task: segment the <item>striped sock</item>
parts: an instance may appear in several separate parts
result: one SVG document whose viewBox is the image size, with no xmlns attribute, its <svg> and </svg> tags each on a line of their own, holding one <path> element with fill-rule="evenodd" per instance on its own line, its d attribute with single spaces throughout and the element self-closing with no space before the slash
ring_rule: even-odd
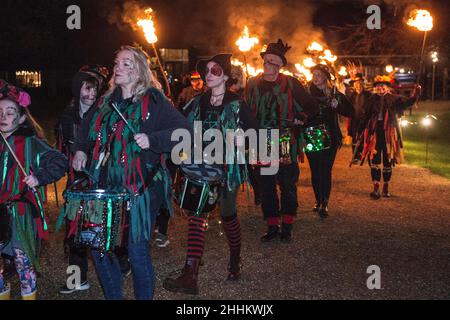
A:
<svg viewBox="0 0 450 320">
<path fill-rule="evenodd" d="M 205 233 L 206 219 L 198 217 L 190 217 L 188 220 L 188 239 L 187 258 L 201 259 L 204 249 L 205 237 Z"/>
<path fill-rule="evenodd" d="M 230 251 L 240 250 L 241 244 L 241 229 L 239 220 L 237 216 L 232 216 L 234 217 L 222 218 L 224 230 L 227 237 L 228 242 L 230 249 Z"/>
<path fill-rule="evenodd" d="M 278 226 L 280 223 L 280 217 L 268 217 L 266 221 L 268 226 Z"/>
<path fill-rule="evenodd" d="M 282 220 L 283 224 L 293 224 L 294 218 L 294 216 L 292 215 L 282 215 Z"/>
</svg>

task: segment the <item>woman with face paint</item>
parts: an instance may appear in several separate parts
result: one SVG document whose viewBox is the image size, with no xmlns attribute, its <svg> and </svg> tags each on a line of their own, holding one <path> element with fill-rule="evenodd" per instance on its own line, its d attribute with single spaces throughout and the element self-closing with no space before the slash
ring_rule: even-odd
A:
<svg viewBox="0 0 450 320">
<path fill-rule="evenodd" d="M 417 85 L 409 98 L 390 93 L 391 81 L 390 76 L 377 76 L 374 80 L 375 93 L 368 100 L 361 126 L 364 133 L 364 147 L 362 153 L 362 163 L 367 157 L 371 171 L 371 176 L 373 184 L 373 190 L 370 194 L 371 199 L 378 200 L 381 196 L 379 188 L 382 176 L 384 182 L 382 192 L 383 197 L 390 197 L 389 188 L 389 184 L 392 174 L 393 166 L 400 161 L 400 151 L 403 146 L 401 138 L 399 125 L 397 119 L 405 110 L 415 104 L 420 97 L 421 87 Z M 383 169 L 380 168 L 383 161 Z"/>
<path fill-rule="evenodd" d="M 304 125 L 306 136 L 308 133 L 309 128 L 321 128 L 320 134 L 329 136 L 330 142 L 326 149 L 319 146 L 324 140 L 313 141 L 309 145 L 307 144 L 305 150 L 311 171 L 311 179 L 316 201 L 313 211 L 318 212 L 320 219 L 328 217 L 328 203 L 331 191 L 332 183 L 332 170 L 336 155 L 338 150 L 342 144 L 342 135 L 339 127 L 338 114 L 348 117 L 352 116 L 354 112 L 353 106 L 344 94 L 338 91 L 331 81 L 331 76 L 330 69 L 324 65 L 320 64 L 312 68 L 313 78 L 309 88 L 311 96 L 315 98 L 319 104 L 320 110 L 316 116 L 310 118 Z"/>
<path fill-rule="evenodd" d="M 110 88 L 98 102 L 95 111 L 84 118 L 75 145 L 76 151 L 72 165 L 77 172 L 84 168 L 97 180 L 99 188 L 115 191 L 127 191 L 131 196 L 130 222 L 128 242 L 128 254 L 131 264 L 135 298 L 142 300 L 149 300 L 153 298 L 155 277 L 149 246 L 157 214 L 162 207 L 171 208 L 168 193 L 170 186 L 170 179 L 168 173 L 161 165 L 162 155 L 171 151 L 177 141 L 171 141 L 172 132 L 180 127 L 191 131 L 191 125 L 174 107 L 161 90 L 161 86 L 151 73 L 148 56 L 144 51 L 136 47 L 124 46 L 116 53 Z M 99 251 L 92 250 L 93 257 L 106 299 L 123 299 L 122 277 L 119 263 L 116 255 L 110 251 L 103 257 Z M 123 117 L 112 107 L 114 105 Z"/>
<path fill-rule="evenodd" d="M 0 162 L 1 166 L 0 183 L 0 252 L 13 257 L 16 270 L 19 276 L 22 298 L 26 300 L 36 300 L 36 269 L 40 268 L 38 260 L 40 240 L 48 238 L 48 231 L 47 222 L 43 210 L 43 204 L 45 200 L 45 191 L 44 186 L 60 179 L 65 173 L 67 166 L 67 160 L 61 153 L 52 149 L 44 140 L 43 131 L 35 121 L 27 108 L 31 103 L 30 96 L 24 91 L 5 82 L 0 79 L 0 131 L 3 137 L 0 141 Z M 4 281 L 2 274 L 0 274 L 0 300 L 10 299 L 10 288 Z M 24 167 L 26 174 L 19 167 Z"/>
<path fill-rule="evenodd" d="M 107 68 L 91 64 L 82 66 L 75 74 L 72 78 L 72 91 L 73 97 L 68 105 L 64 110 L 62 114 L 56 130 L 56 137 L 58 149 L 66 155 L 71 163 L 74 155 L 73 145 L 79 130 L 82 119 L 89 113 L 93 111 L 98 96 L 102 94 L 106 88 L 106 83 L 109 72 Z M 88 270 L 88 252 L 87 248 L 75 245 L 74 240 L 74 236 L 69 237 L 65 236 L 64 243 L 64 250 L 68 257 L 68 265 L 72 266 L 74 265 L 80 267 L 80 285 L 73 288 L 68 288 L 66 280 L 59 290 L 59 294 L 70 294 L 79 291 L 88 290 L 90 287 L 87 276 Z M 131 273 L 130 267 L 125 249 L 120 248 L 116 250 L 118 254 L 122 272 L 124 276 Z M 67 188 L 76 180 L 86 178 L 86 174 L 75 172 L 70 166 L 67 178 Z M 66 235 L 70 233 L 70 223 L 66 218 Z"/>
<path fill-rule="evenodd" d="M 202 121 L 202 132 L 194 132 L 203 136 L 210 129 L 216 129 L 221 131 L 221 137 L 226 137 L 226 130 L 257 128 L 256 120 L 252 117 L 249 109 L 240 96 L 228 90 L 227 82 L 231 79 L 231 54 L 220 54 L 206 60 L 200 60 L 197 64 L 197 70 L 205 81 L 210 91 L 194 98 L 187 107 L 189 111 L 189 121 Z M 230 251 L 227 280 L 233 281 L 240 279 L 241 265 L 241 234 L 239 220 L 237 216 L 236 203 L 237 192 L 244 179 L 240 172 L 241 168 L 237 164 L 237 155 L 234 153 L 226 156 L 222 160 L 223 169 L 226 181 L 221 189 L 220 210 L 223 227 L 227 238 Z M 199 267 L 203 254 L 205 238 L 206 214 L 195 215 L 191 213 L 188 222 L 187 256 L 185 264 L 180 276 L 166 279 L 163 284 L 164 288 L 170 291 L 192 294 L 198 294 L 198 275 Z M 226 160 L 234 156 L 234 165 Z M 245 165 L 243 169 L 246 172 Z"/>
</svg>

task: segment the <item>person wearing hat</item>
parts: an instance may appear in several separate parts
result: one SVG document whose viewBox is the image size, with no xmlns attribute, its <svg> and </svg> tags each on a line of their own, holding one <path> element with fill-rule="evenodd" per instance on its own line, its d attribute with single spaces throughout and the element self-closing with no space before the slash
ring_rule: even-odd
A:
<svg viewBox="0 0 450 320">
<path fill-rule="evenodd" d="M 65 173 L 68 165 L 66 157 L 61 153 L 51 148 L 46 141 L 43 129 L 36 121 L 30 112 L 31 98 L 28 93 L 21 89 L 0 79 L 0 162 L 2 166 L 0 178 L 0 254 L 4 253 L 13 258 L 14 263 L 20 285 L 20 293 L 23 300 L 37 300 L 37 272 L 42 271 L 39 261 L 41 242 L 49 239 L 48 221 L 44 209 L 46 195 L 45 186 L 60 179 Z M 11 289 L 3 275 L 0 271 L 0 300 L 11 300 Z"/>
<path fill-rule="evenodd" d="M 187 107 L 189 113 L 188 118 L 191 122 L 202 121 L 202 132 L 193 132 L 197 134 L 207 135 L 213 130 L 221 130 L 224 146 L 228 130 L 232 130 L 257 128 L 257 124 L 244 100 L 238 95 L 229 90 L 231 75 L 231 54 L 219 54 L 209 59 L 201 60 L 197 63 L 197 70 L 210 89 L 201 95 L 194 98 Z M 226 154 L 221 163 L 213 163 L 222 169 L 225 179 L 225 183 L 220 189 L 220 213 L 225 234 L 228 242 L 230 255 L 228 267 L 228 275 L 227 280 L 234 281 L 240 279 L 241 269 L 241 232 L 240 223 L 237 215 L 236 200 L 240 186 L 247 175 L 245 165 L 241 168 L 238 164 L 238 151 L 231 154 Z M 198 274 L 200 262 L 203 255 L 207 217 L 204 212 L 197 215 L 192 214 L 188 220 L 189 228 L 187 240 L 187 252 L 185 265 L 180 275 L 175 278 L 169 277 L 163 282 L 163 287 L 169 291 L 193 294 L 197 294 L 199 290 L 198 285 Z M 245 174 L 240 174 L 242 168 Z"/>
<path fill-rule="evenodd" d="M 320 147 L 320 144 L 311 148 L 310 141 L 306 144 L 305 150 L 311 171 L 311 180 L 316 201 L 313 211 L 317 212 L 322 220 L 328 216 L 328 204 L 330 196 L 332 184 L 332 170 L 337 152 L 342 144 L 342 136 L 339 125 L 338 115 L 342 115 L 348 117 L 352 117 L 354 110 L 352 105 L 345 95 L 340 92 L 332 82 L 332 71 L 327 65 L 319 64 L 310 69 L 313 75 L 312 80 L 309 86 L 309 92 L 317 101 L 321 109 L 318 114 L 309 118 L 304 125 L 305 131 L 305 137 L 313 129 L 318 128 L 322 134 L 321 138 L 327 136 L 327 140 L 318 140 L 324 144 L 328 139 L 327 147 Z"/>
<path fill-rule="evenodd" d="M 178 97 L 176 104 L 177 110 L 182 111 L 186 104 L 190 101 L 195 97 L 205 92 L 207 88 L 204 86 L 204 82 L 201 77 L 199 73 L 197 71 L 193 71 L 190 75 L 190 86 L 187 87 L 183 89 Z"/>
<path fill-rule="evenodd" d="M 372 199 L 377 200 L 381 197 L 380 190 L 380 182 L 382 176 L 384 182 L 382 192 L 382 197 L 390 197 L 389 188 L 389 183 L 391 179 L 393 166 L 400 161 L 400 150 L 403 146 L 398 121 L 398 117 L 402 112 L 416 103 L 420 96 L 421 91 L 421 87 L 417 84 L 409 98 L 394 94 L 390 92 L 392 80 L 389 76 L 382 76 L 380 75 L 375 77 L 374 82 L 375 94 L 368 99 L 365 112 L 362 123 L 362 127 L 364 132 L 364 146 L 361 158 L 361 166 L 366 158 L 371 169 L 371 176 L 373 184 L 373 191 L 369 194 Z M 379 168 L 383 162 L 383 169 Z"/>
<path fill-rule="evenodd" d="M 57 148 L 64 153 L 71 164 L 74 154 L 73 147 L 83 118 L 92 110 L 98 97 L 107 89 L 107 78 L 109 73 L 107 68 L 96 65 L 83 65 L 75 74 L 72 79 L 72 91 L 73 97 L 70 103 L 65 109 L 62 114 L 56 129 Z M 80 269 L 80 286 L 73 288 L 68 288 L 67 284 L 62 285 L 58 292 L 62 294 L 70 294 L 77 291 L 89 290 L 90 285 L 87 279 L 88 265 L 87 249 L 74 246 L 73 237 L 65 240 L 65 250 L 68 256 L 68 261 L 69 265 L 77 265 Z M 120 253 L 122 270 L 124 274 L 130 274 L 130 268 L 125 249 L 121 255 Z M 70 167 L 67 177 L 67 186 L 77 179 L 84 177 L 84 175 L 75 171 Z"/>
<path fill-rule="evenodd" d="M 260 54 L 264 62 L 264 72 L 248 81 L 246 92 L 246 101 L 258 121 L 261 128 L 286 129 L 290 124 L 301 125 L 307 118 L 316 114 L 319 109 L 316 101 L 309 95 L 301 84 L 296 78 L 280 73 L 280 69 L 287 64 L 286 52 L 291 48 L 280 39 L 275 43 L 270 43 L 265 51 Z M 297 194 L 297 182 L 299 175 L 299 169 L 297 157 L 302 155 L 301 130 L 293 127 L 290 131 L 290 155 L 292 160 L 290 164 L 280 165 L 277 175 L 260 175 L 263 215 L 267 225 L 267 231 L 260 239 L 264 242 L 271 241 L 278 238 L 284 242 L 291 242 L 293 222 L 298 207 Z M 277 184 L 280 184 L 281 198 L 281 205 L 277 190 Z M 280 234 L 280 222 L 282 222 Z"/>
<path fill-rule="evenodd" d="M 354 112 L 353 116 L 348 118 L 348 123 L 347 127 L 348 135 L 352 137 L 352 151 L 353 157 L 352 162 L 357 163 L 360 161 L 361 157 L 362 146 L 363 144 L 360 130 L 360 126 L 362 118 L 364 114 L 365 108 L 366 103 L 371 94 L 369 90 L 365 90 L 364 85 L 364 77 L 362 73 L 356 73 L 349 82 L 351 86 L 346 93 L 347 96 L 354 108 Z M 357 152 L 354 148 L 358 148 Z"/>
</svg>

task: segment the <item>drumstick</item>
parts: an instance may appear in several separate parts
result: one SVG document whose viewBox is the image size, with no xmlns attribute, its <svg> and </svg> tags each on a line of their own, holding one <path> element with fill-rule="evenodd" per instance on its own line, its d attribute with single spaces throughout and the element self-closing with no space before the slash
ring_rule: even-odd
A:
<svg viewBox="0 0 450 320">
<path fill-rule="evenodd" d="M 10 145 L 7 141 L 2 132 L 0 132 L 2 138 L 9 151 L 13 157 L 18 166 L 25 176 L 26 178 L 28 175 L 12 149 Z"/>
<path fill-rule="evenodd" d="M 118 109 L 115 103 L 110 104 L 119 116 L 124 122 L 125 124 L 129 129 L 132 133 L 134 135 L 136 135 L 136 133 L 132 126 L 129 123 L 125 118 L 121 112 Z"/>
<path fill-rule="evenodd" d="M 81 171 L 85 174 L 92 180 L 97 183 L 98 182 L 98 178 L 97 180 L 93 175 L 88 172 L 86 168 L 82 168 Z"/>
</svg>

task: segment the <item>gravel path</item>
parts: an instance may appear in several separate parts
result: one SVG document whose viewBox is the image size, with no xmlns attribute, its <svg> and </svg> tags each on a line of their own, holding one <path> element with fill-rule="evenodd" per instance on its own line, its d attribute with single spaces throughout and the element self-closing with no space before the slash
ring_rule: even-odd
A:
<svg viewBox="0 0 450 320">
<path fill-rule="evenodd" d="M 371 186 L 368 166 L 347 168 L 351 150 L 345 146 L 338 154 L 334 170 L 333 189 L 330 204 L 330 217 L 322 223 L 311 209 L 314 203 L 313 194 L 310 184 L 310 173 L 307 164 L 302 164 L 299 185 L 300 210 L 294 226 L 294 241 L 290 244 L 275 243 L 261 244 L 259 238 L 266 228 L 259 208 L 248 201 L 245 192 L 239 195 L 239 211 L 242 227 L 244 269 L 241 281 L 234 283 L 225 282 L 228 253 L 225 236 L 221 235 L 216 212 L 210 220 L 204 257 L 205 264 L 200 270 L 200 294 L 196 296 L 169 293 L 162 288 L 162 280 L 168 275 L 179 270 L 183 266 L 185 254 L 186 220 L 180 215 L 171 220 L 169 229 L 171 242 L 168 248 L 152 248 L 157 277 L 155 299 L 384 299 L 450 299 L 450 181 L 432 174 L 428 170 L 406 165 L 397 166 L 394 170 L 391 189 L 394 196 L 390 199 L 369 200 Z M 59 286 L 65 282 L 66 268 L 62 246 L 62 236 L 51 233 L 51 239 L 43 248 L 41 261 L 44 268 L 38 282 L 40 299 L 104 299 L 91 262 L 89 277 L 92 286 L 89 291 L 66 296 L 57 294 Z M 368 274 L 367 269 L 372 264 L 381 268 L 381 290 L 369 290 L 366 285 Z M 132 282 L 130 277 L 125 280 L 126 298 L 133 299 Z M 49 202 L 49 211 L 53 227 L 58 211 L 53 201 Z M 12 278 L 13 294 L 19 295 L 17 280 Z M 54 199 L 52 188 L 49 188 L 49 198 Z"/>
</svg>

